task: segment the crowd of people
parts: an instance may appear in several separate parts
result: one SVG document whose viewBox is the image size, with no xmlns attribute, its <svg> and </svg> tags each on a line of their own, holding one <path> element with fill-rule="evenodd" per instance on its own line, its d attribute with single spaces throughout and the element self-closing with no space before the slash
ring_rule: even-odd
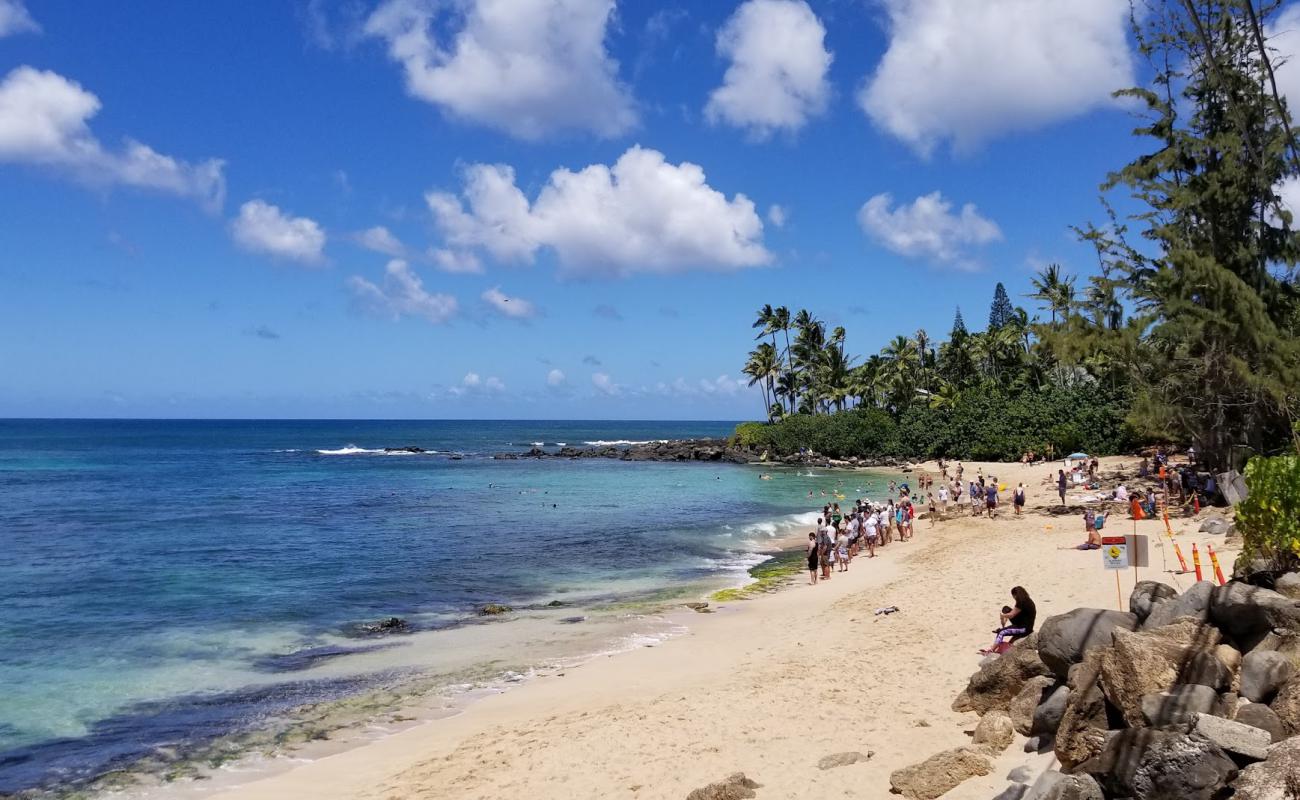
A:
<svg viewBox="0 0 1300 800">
<path fill-rule="evenodd" d="M 915 493 L 908 482 L 889 481 L 886 502 L 874 502 L 858 498 L 846 512 L 837 503 L 825 504 L 817 521 L 817 529 L 808 535 L 807 556 L 811 583 L 829 579 L 833 572 L 847 571 L 852 560 L 862 553 L 874 558 L 876 548 L 912 538 L 919 509 L 929 510 L 930 526 L 952 513 L 962 513 L 962 506 L 969 502 L 969 515 L 996 518 L 1006 486 L 999 483 L 995 476 L 984 476 L 981 471 L 973 480 L 963 484 L 963 467 L 958 461 L 950 476 L 948 465 L 940 460 L 937 490 L 935 477 L 924 472 L 917 475 Z M 1024 512 L 1027 488 L 1021 483 L 1010 493 L 1013 512 L 1017 516 Z"/>
<path fill-rule="evenodd" d="M 875 558 L 877 547 L 884 547 L 896 540 L 902 543 L 913 538 L 916 509 L 908 484 L 897 485 L 891 481 L 888 502 L 876 503 L 862 499 L 857 499 L 847 513 L 836 503 L 825 505 L 817 522 L 817 530 L 808 534 L 807 561 L 811 584 L 830 579 L 833 572 L 846 572 L 853 559 L 864 552 L 868 558 Z"/>
</svg>

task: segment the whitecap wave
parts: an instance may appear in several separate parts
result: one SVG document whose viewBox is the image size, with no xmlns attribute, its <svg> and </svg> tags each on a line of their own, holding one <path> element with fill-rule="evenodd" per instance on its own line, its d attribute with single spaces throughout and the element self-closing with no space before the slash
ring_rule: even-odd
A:
<svg viewBox="0 0 1300 800">
<path fill-rule="evenodd" d="M 385 451 L 381 449 L 372 449 L 362 448 L 352 444 L 349 444 L 341 448 L 335 449 L 317 449 L 316 452 L 321 455 L 351 455 L 374 454 L 383 454 Z"/>
<path fill-rule="evenodd" d="M 643 445 L 655 443 L 660 444 L 666 443 L 670 440 L 663 439 L 658 440 L 604 440 L 584 441 L 584 444 L 590 446 L 622 446 Z"/>
</svg>

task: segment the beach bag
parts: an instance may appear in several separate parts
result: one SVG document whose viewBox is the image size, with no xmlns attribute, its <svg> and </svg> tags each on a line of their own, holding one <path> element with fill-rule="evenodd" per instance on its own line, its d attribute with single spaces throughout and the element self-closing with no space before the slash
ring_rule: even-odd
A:
<svg viewBox="0 0 1300 800">
<path fill-rule="evenodd" d="M 1097 514 L 1094 519 L 1094 528 L 1099 531 L 1103 528 L 1105 519 L 1105 514 Z"/>
</svg>

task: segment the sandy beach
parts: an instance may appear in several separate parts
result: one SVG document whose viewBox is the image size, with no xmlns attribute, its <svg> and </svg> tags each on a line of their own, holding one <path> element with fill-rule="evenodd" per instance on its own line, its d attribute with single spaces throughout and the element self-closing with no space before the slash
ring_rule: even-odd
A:
<svg viewBox="0 0 1300 800">
<path fill-rule="evenodd" d="M 888 797 L 890 771 L 967 742 L 977 717 L 951 711 L 949 706 L 977 665 L 1012 585 L 1024 584 L 1038 604 L 1040 621 L 1080 605 L 1111 608 L 1118 606 L 1115 573 L 1103 572 L 1101 554 L 1064 549 L 1085 539 L 1081 515 L 1048 516 L 1044 509 L 1058 502 L 1051 479 L 1059 463 L 1032 467 L 965 462 L 965 475 L 992 474 L 1010 488 L 1023 480 L 1028 490 L 1026 514 L 1014 518 L 1006 491 L 998 519 L 971 518 L 964 507 L 936 524 L 918 519 L 914 541 L 888 545 L 876 559 L 855 559 L 851 570 L 815 587 L 806 584 L 806 573 L 782 592 L 724 605 L 716 614 L 682 613 L 691 632 L 660 645 L 601 659 L 476 702 L 457 716 L 439 720 L 221 792 L 221 800 L 305 798 L 684 798 L 689 792 L 740 770 L 761 785 L 757 797 Z M 988 777 L 971 779 L 945 797 L 989 798 L 1007 786 L 1006 773 L 1024 764 L 1037 771 L 1051 764 L 1051 755 L 1025 755 L 1019 736 Z M 1150 534 L 1152 568 L 1120 573 L 1123 602 L 1137 579 L 1161 579 L 1181 590 L 1194 576 L 1161 574 L 1161 562 L 1177 563 L 1160 545 L 1160 521 L 1136 522 L 1138 532 Z M 1200 519 L 1176 517 L 1172 523 L 1190 563 L 1190 544 L 1221 543 L 1222 538 L 1195 532 Z M 820 770 L 819 758 L 846 750 L 873 754 L 869 762 Z M 1136 458 L 1103 458 L 1101 474 L 1136 473 Z M 1122 511 L 1110 518 L 1107 533 L 1133 532 L 1134 523 Z M 874 609 L 894 605 L 900 613 L 875 616 Z M 1225 571 L 1230 571 L 1233 552 L 1220 552 Z M 1085 493 L 1072 490 L 1071 505 Z M 1103 477 L 1104 491 L 1116 481 Z"/>
</svg>

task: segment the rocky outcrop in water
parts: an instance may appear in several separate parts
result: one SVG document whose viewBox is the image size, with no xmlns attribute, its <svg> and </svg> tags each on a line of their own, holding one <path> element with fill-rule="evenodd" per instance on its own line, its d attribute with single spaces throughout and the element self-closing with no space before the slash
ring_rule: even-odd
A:
<svg viewBox="0 0 1300 800">
<path fill-rule="evenodd" d="M 728 439 L 692 439 L 686 440 L 641 443 L 628 445 L 595 445 L 584 447 L 565 446 L 557 449 L 546 449 L 536 446 L 523 453 L 499 453 L 494 458 L 500 460 L 563 458 L 568 459 L 599 458 L 627 461 L 687 462 L 701 462 L 817 466 L 825 468 L 888 467 L 898 466 L 903 463 L 889 458 L 858 458 L 834 459 L 812 452 L 807 452 L 785 456 L 771 456 L 765 451 L 733 445 Z"/>
</svg>

